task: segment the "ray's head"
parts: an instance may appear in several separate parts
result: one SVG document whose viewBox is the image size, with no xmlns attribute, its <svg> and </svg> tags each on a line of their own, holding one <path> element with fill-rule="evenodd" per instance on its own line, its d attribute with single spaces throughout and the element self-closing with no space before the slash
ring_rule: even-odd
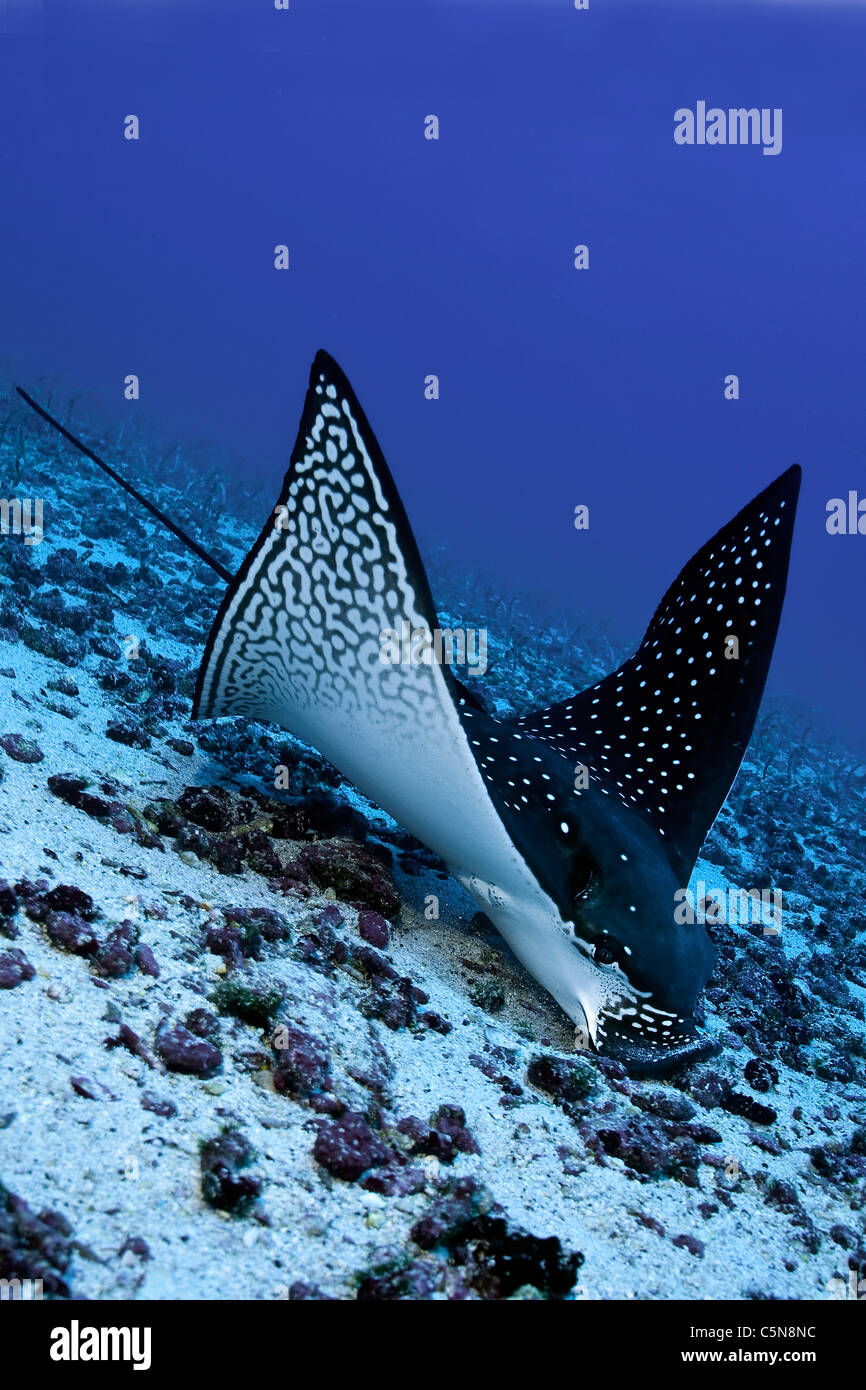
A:
<svg viewBox="0 0 866 1390">
<path fill-rule="evenodd" d="M 694 1014 L 702 991 L 713 970 L 715 952 L 703 925 L 676 920 L 677 880 L 656 839 L 632 813 L 618 814 L 611 806 L 612 815 L 595 820 L 592 843 L 585 842 L 573 857 L 567 894 L 557 901 L 564 923 L 571 913 L 572 944 L 580 956 L 583 975 L 577 989 L 589 1036 L 599 1052 L 622 1061 L 633 1074 L 659 1075 L 671 1072 L 710 1053 L 713 1044 L 698 1033 Z"/>
<path fill-rule="evenodd" d="M 592 776 L 584 786 L 575 786 L 570 761 L 533 736 L 488 724 L 483 713 L 469 715 L 482 773 L 496 796 L 518 850 L 547 899 L 544 905 L 500 904 L 494 895 L 487 910 L 515 951 L 576 1024 L 578 1043 L 622 1061 L 633 1074 L 664 1075 L 712 1051 L 712 1043 L 698 1035 L 694 1009 L 713 968 L 714 950 L 703 926 L 676 921 L 678 881 L 659 833 L 647 819 Z"/>
</svg>

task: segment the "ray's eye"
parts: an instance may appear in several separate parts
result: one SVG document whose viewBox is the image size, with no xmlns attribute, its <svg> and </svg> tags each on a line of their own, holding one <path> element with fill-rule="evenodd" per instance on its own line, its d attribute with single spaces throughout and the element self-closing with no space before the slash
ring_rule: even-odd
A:
<svg viewBox="0 0 866 1390">
<path fill-rule="evenodd" d="M 595 943 L 593 949 L 593 957 L 597 964 L 607 965 L 622 962 L 624 951 L 616 939 L 604 933 Z"/>
</svg>

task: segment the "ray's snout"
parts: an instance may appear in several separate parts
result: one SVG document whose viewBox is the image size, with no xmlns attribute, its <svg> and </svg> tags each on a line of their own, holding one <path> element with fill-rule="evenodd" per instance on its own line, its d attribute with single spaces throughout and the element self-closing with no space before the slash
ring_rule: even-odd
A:
<svg viewBox="0 0 866 1390">
<path fill-rule="evenodd" d="M 598 1044 L 600 1053 L 621 1062 L 633 1076 L 667 1076 L 717 1051 L 713 1041 L 698 1031 L 695 1013 L 700 994 L 713 974 L 717 950 L 703 926 L 675 924 L 656 920 L 654 933 L 640 923 L 640 935 L 631 936 L 632 951 L 626 959 L 625 969 L 638 994 L 631 1007 L 607 1008 L 599 1019 Z"/>
<path fill-rule="evenodd" d="M 667 1044 L 651 1045 L 637 1033 L 620 1023 L 609 1020 L 606 1025 L 601 1054 L 620 1062 L 631 1076 L 638 1078 L 669 1076 L 718 1052 L 717 1045 L 708 1037 L 697 1032 L 692 1023 L 679 1025 L 677 1040 Z"/>
</svg>

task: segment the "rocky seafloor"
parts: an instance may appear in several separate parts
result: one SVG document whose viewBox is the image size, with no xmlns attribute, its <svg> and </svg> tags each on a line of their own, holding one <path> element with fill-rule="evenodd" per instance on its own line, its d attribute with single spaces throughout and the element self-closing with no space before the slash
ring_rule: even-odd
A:
<svg viewBox="0 0 866 1390">
<path fill-rule="evenodd" d="M 196 667 L 222 591 L 217 580 L 92 467 L 23 413 L 4 395 L 0 459 L 5 497 L 44 498 L 44 539 L 36 546 L 11 533 L 0 540 L 0 1279 L 41 1279 L 44 1296 L 65 1299 L 820 1299 L 843 1296 L 866 1263 L 866 852 L 863 774 L 853 755 L 817 736 L 781 700 L 768 706 L 734 789 L 693 874 L 709 887 L 769 887 L 784 892 L 782 931 L 766 935 L 762 924 L 711 927 L 720 955 L 702 1010 L 718 1053 L 665 1082 L 631 1080 L 616 1062 L 575 1053 L 569 1021 L 518 964 L 433 855 L 362 798 L 314 752 L 278 729 L 235 721 L 195 724 L 189 718 Z M 490 631 L 484 698 L 503 713 L 555 700 L 615 666 L 619 653 L 587 626 L 538 621 L 469 578 L 455 584 L 444 557 L 432 566 L 444 618 Z M 232 569 L 259 528 L 250 498 L 245 521 L 231 517 L 220 477 L 205 480 L 177 456 L 161 468 L 140 444 L 133 480 Z"/>
</svg>

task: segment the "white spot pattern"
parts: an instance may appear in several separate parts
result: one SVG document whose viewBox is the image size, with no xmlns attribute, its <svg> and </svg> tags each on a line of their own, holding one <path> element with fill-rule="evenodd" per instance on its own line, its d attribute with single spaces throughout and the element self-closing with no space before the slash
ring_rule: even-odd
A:
<svg viewBox="0 0 866 1390">
<path fill-rule="evenodd" d="M 695 555 L 665 594 L 637 651 L 614 673 L 566 702 L 513 721 L 512 728 L 541 739 L 569 760 L 587 764 L 590 779 L 606 794 L 646 816 L 668 843 L 668 852 L 678 869 L 689 867 L 727 794 L 750 737 L 774 644 L 785 587 L 799 472 L 795 467 L 779 477 Z M 726 643 L 733 634 L 740 648 L 736 660 L 726 657 Z"/>
</svg>

